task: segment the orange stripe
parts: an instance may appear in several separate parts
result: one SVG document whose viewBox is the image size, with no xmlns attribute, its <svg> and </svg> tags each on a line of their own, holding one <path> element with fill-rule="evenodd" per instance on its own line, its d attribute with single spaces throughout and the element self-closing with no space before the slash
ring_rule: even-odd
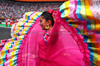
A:
<svg viewBox="0 0 100 66">
<path fill-rule="evenodd" d="M 97 60 L 96 65 L 100 66 L 100 52 L 99 47 L 99 43 L 95 43 L 95 47 L 97 54 Z"/>
<path fill-rule="evenodd" d="M 91 37 L 91 43 L 95 43 L 96 37 L 95 35 L 91 35 L 92 39 Z"/>
<path fill-rule="evenodd" d="M 14 32 L 17 24 L 16 22 L 15 25 L 13 29 L 13 33 Z"/>
<path fill-rule="evenodd" d="M 97 19 L 95 19 L 95 29 L 96 31 L 100 31 L 100 21 Z"/>
<path fill-rule="evenodd" d="M 88 18 L 88 19 L 93 20 L 94 18 L 90 9 L 90 5 L 88 0 L 84 0 L 85 2 L 85 8 L 86 14 Z"/>
<path fill-rule="evenodd" d="M 75 28 L 78 28 L 78 22 L 75 23 Z"/>
</svg>

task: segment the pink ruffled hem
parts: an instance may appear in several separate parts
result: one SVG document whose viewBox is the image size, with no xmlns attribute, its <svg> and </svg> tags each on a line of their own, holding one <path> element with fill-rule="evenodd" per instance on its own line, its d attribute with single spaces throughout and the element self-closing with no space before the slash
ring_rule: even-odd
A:
<svg viewBox="0 0 100 66">
<path fill-rule="evenodd" d="M 17 59 L 17 66 L 21 66 L 22 58 L 22 50 L 24 47 L 24 45 L 29 34 L 33 28 L 39 21 L 39 18 L 41 17 L 38 17 L 35 22 L 29 29 L 27 33 L 24 37 L 24 38 L 21 43 L 20 48 L 18 52 Z"/>
<path fill-rule="evenodd" d="M 59 12 L 55 13 L 54 15 L 56 18 L 55 17 L 56 21 L 57 22 L 58 22 L 62 24 L 69 32 L 74 39 L 77 43 L 79 47 L 80 51 L 83 55 L 83 61 L 84 61 L 86 66 L 89 66 L 90 64 L 90 60 L 89 62 L 90 56 L 90 51 L 88 49 L 88 45 L 84 42 L 83 41 L 84 39 L 81 35 L 77 34 L 77 30 L 74 28 L 68 25 L 68 21 L 67 23 L 64 18 L 63 20 L 59 15 L 61 15 L 61 13 Z"/>
</svg>

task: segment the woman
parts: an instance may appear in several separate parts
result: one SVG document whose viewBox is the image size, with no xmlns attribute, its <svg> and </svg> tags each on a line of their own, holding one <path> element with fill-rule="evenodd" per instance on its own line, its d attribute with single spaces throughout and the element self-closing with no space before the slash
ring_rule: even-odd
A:
<svg viewBox="0 0 100 66">
<path fill-rule="evenodd" d="M 46 30 L 46 32 L 42 38 L 40 39 L 39 44 L 39 55 L 40 61 L 40 65 L 42 65 L 42 61 L 46 58 L 45 57 L 47 50 L 47 39 L 49 38 L 50 34 L 51 31 L 53 27 L 54 21 L 52 17 L 52 14 L 53 10 L 50 11 L 50 9 L 48 13 L 48 11 L 43 12 L 40 18 L 40 25 L 42 29 L 42 30 Z"/>
<path fill-rule="evenodd" d="M 85 66 L 85 64 L 83 60 L 83 55 L 81 53 L 77 43 L 69 33 L 67 29 L 70 29 L 65 27 L 68 26 L 65 22 L 65 25 L 60 22 L 56 20 L 55 25 L 54 22 L 52 15 L 53 11 L 54 10 L 50 10 L 48 11 L 43 12 L 41 16 L 40 17 L 40 25 L 42 29 L 42 30 L 46 30 L 46 32 L 42 38 L 41 36 L 41 39 L 39 41 L 39 52 L 40 64 L 38 65 L 43 66 Z M 69 34 L 64 34 L 64 33 L 68 33 Z M 54 24 L 54 26 L 52 25 Z"/>
<path fill-rule="evenodd" d="M 54 22 L 53 17 L 52 19 L 52 14 L 53 10 L 50 11 L 49 9 L 50 13 L 47 11 L 43 12 L 40 18 L 40 25 L 43 31 L 44 30 L 48 30 L 48 31 L 52 29 Z"/>
<path fill-rule="evenodd" d="M 4 46 L 4 43 L 6 42 L 6 43 L 5 47 L 3 46 L 1 45 L 1 47 L 3 47 L 3 51 L 1 51 L 0 56 L 1 56 L 0 58 L 2 62 L 0 64 L 2 66 L 6 66 L 10 65 L 10 66 L 14 65 L 21 66 L 91 66 L 100 66 L 100 44 L 100 40 L 99 42 L 100 36 L 100 28 L 99 9 L 98 5 L 99 1 L 91 0 L 68 0 L 60 6 L 60 8 L 57 14 L 55 14 L 56 20 L 54 25 L 51 24 L 53 24 L 52 21 L 47 18 L 48 16 L 41 15 L 41 22 L 39 26 L 39 21 L 38 21 L 36 16 L 40 16 L 36 14 L 32 20 L 34 21 L 36 20 L 35 24 L 31 26 L 31 27 L 28 31 L 26 36 L 26 33 L 24 37 L 21 37 L 25 39 L 18 39 L 18 41 L 16 41 L 10 43 L 8 42 L 7 44 L 6 40 L 3 42 L 2 43 Z M 68 21 L 70 26 L 69 26 L 68 27 Z M 73 29 L 76 28 L 77 30 L 76 32 L 75 29 Z M 29 18 L 29 15 L 26 16 Z M 72 26 L 75 28 L 70 27 L 71 26 Z M 47 15 L 46 12 L 45 15 Z M 14 43 L 14 45 L 11 44 Z M 10 50 L 11 53 L 9 53 Z M 48 12 L 51 13 L 53 12 Z M 11 51 L 13 50 L 14 52 Z M 41 24 L 41 28 L 40 26 Z M 23 31 L 22 29 L 21 31 Z M 16 40 L 16 38 L 14 39 Z M 28 20 L 29 22 L 29 19 Z M 20 40 L 22 41 L 19 41 Z M 14 48 L 11 48 L 12 47 Z M 8 53 L 7 51 L 8 50 Z M 15 50 L 17 51 L 14 51 Z"/>
</svg>

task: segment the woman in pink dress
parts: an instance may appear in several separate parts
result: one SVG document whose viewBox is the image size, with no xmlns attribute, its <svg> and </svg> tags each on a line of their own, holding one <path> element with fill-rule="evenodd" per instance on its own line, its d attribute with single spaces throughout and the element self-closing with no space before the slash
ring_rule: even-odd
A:
<svg viewBox="0 0 100 66">
<path fill-rule="evenodd" d="M 42 30 L 46 30 L 46 32 L 42 38 L 40 39 L 39 44 L 39 54 L 40 62 L 40 66 L 44 66 L 44 61 L 46 58 L 47 46 L 47 42 L 49 38 L 50 34 L 51 31 L 54 23 L 54 21 L 52 17 L 52 14 L 47 11 L 46 11 L 44 12 L 43 12 L 40 18 L 40 25 L 42 29 Z"/>
<path fill-rule="evenodd" d="M 42 30 L 46 30 L 45 34 L 42 36 L 38 43 L 39 43 L 39 57 L 40 61 L 39 65 L 42 66 L 85 66 L 85 64 L 83 60 L 83 55 L 80 51 L 80 49 L 77 43 L 74 39 L 71 34 L 72 32 L 68 30 L 70 29 L 68 25 L 69 24 L 59 22 L 58 20 L 58 23 L 56 19 L 55 25 L 54 22 L 52 15 L 53 11 L 54 10 L 50 10 L 48 11 L 43 12 L 41 16 L 40 17 L 40 25 L 42 29 Z M 77 38 L 76 39 L 79 37 L 75 36 L 73 36 Z M 52 25 L 54 24 L 54 26 Z"/>
</svg>

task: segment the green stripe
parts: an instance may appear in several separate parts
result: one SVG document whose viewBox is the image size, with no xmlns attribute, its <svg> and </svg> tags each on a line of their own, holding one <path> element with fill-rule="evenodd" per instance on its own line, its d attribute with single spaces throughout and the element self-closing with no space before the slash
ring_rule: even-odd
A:
<svg viewBox="0 0 100 66">
<path fill-rule="evenodd" d="M 84 0 L 81 0 L 81 11 L 80 12 L 83 19 L 88 20 L 87 15 L 86 17 L 85 6 Z"/>
<path fill-rule="evenodd" d="M 94 56 L 93 57 L 93 61 L 94 65 L 96 65 L 97 59 L 97 53 L 95 49 L 95 44 L 93 43 L 91 43 L 91 48 L 93 51 Z"/>
<path fill-rule="evenodd" d="M 91 30 L 95 30 L 95 21 L 93 20 L 91 20 Z"/>
</svg>

